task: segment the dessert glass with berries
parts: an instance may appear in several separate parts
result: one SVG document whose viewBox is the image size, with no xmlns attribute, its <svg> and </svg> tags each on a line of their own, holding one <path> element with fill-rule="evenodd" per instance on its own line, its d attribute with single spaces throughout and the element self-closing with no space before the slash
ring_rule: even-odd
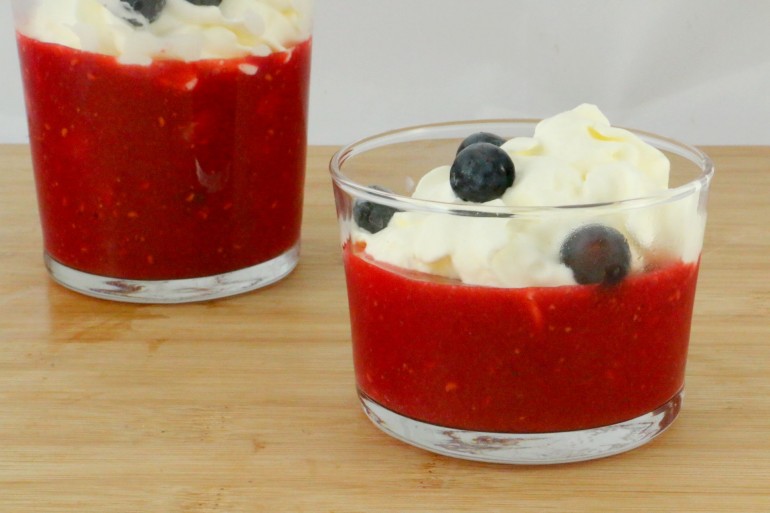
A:
<svg viewBox="0 0 770 513">
<path fill-rule="evenodd" d="M 645 444 L 664 431 L 680 413 L 692 313 L 705 224 L 707 193 L 714 169 L 708 157 L 696 148 L 652 134 L 612 127 L 595 106 L 584 105 L 543 121 L 515 120 L 452 123 L 408 128 L 363 139 L 340 150 L 330 164 L 339 221 L 349 303 L 356 382 L 365 413 L 378 427 L 396 438 L 430 451 L 461 458 L 492 462 L 530 464 L 574 462 L 613 455 Z"/>
<path fill-rule="evenodd" d="M 121 301 L 155 303 L 198 301 L 228 296 L 268 285 L 288 275 L 297 264 L 305 167 L 307 114 L 311 48 L 312 0 L 12 0 L 27 109 L 30 141 L 43 234 L 45 262 L 52 277 L 64 286 L 88 295 Z"/>
</svg>

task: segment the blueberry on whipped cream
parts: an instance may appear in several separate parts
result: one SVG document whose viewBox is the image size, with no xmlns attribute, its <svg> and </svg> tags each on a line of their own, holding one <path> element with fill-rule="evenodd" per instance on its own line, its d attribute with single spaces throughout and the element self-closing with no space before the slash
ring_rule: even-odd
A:
<svg viewBox="0 0 770 513">
<path fill-rule="evenodd" d="M 142 26 L 144 20 L 149 23 L 155 22 L 166 5 L 167 0 L 119 0 L 119 4 L 112 0 L 102 0 L 102 3 L 116 15 L 136 26 Z M 198 6 L 219 6 L 223 0 L 185 0 L 190 4 Z"/>
<path fill-rule="evenodd" d="M 357 201 L 354 206 L 353 211 L 353 219 L 357 226 L 373 234 L 377 233 L 387 227 L 392 217 L 398 211 L 394 208 L 380 204 L 367 201 Z M 379 186 L 374 185 L 370 188 L 385 192 L 390 192 Z"/>
<path fill-rule="evenodd" d="M 560 256 L 561 261 L 573 271 L 575 279 L 578 284 L 603 284 L 610 285 L 618 283 L 630 272 L 631 252 L 626 238 L 616 229 L 599 224 L 590 224 L 577 229 L 570 234 L 561 247 Z"/>
<path fill-rule="evenodd" d="M 166 4 L 166 0 L 102 0 L 102 4 L 109 9 L 112 13 L 121 18 L 136 26 L 140 26 L 148 22 L 152 23 L 159 17 Z"/>
<path fill-rule="evenodd" d="M 515 170 L 513 162 L 507 153 L 498 146 L 488 142 L 481 142 L 469 145 L 457 154 L 450 171 L 450 183 L 453 190 L 458 197 L 466 201 L 483 203 L 500 198 L 513 183 L 515 176 Z"/>
<path fill-rule="evenodd" d="M 465 138 L 458 147 L 457 154 L 469 146 L 479 143 L 489 143 L 499 147 L 503 145 L 506 141 L 505 139 L 495 134 L 487 132 L 477 132 Z"/>
</svg>

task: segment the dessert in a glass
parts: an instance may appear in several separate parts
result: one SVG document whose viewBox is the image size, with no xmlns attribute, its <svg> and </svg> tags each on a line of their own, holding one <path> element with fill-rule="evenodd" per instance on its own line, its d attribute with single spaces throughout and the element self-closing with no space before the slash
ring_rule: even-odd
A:
<svg viewBox="0 0 770 513">
<path fill-rule="evenodd" d="M 364 139 L 338 151 L 331 163 L 348 291 L 356 383 L 367 416 L 384 431 L 411 444 L 446 455 L 482 461 L 537 464 L 579 461 L 617 454 L 646 443 L 665 430 L 680 413 L 691 320 L 706 217 L 706 197 L 714 167 L 708 157 L 695 148 L 656 135 L 613 127 L 595 106 L 585 105 L 542 121 L 492 121 L 442 124 L 404 129 Z"/>
<path fill-rule="evenodd" d="M 46 264 L 54 280 L 79 292 L 109 299 L 140 302 L 185 302 L 223 297 L 264 286 L 285 277 L 297 265 L 305 168 L 307 111 L 311 50 L 311 0 L 13 0 L 18 44 L 27 107 L 31 150 L 43 231 Z"/>
</svg>

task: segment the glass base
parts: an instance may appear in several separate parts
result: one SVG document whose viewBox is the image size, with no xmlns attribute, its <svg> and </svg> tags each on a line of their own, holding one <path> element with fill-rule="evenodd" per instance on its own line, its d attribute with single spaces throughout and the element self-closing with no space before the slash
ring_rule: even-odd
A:
<svg viewBox="0 0 770 513">
<path fill-rule="evenodd" d="M 373 423 L 386 433 L 404 442 L 435 453 L 458 458 L 493 463 L 524 464 L 552 464 L 576 462 L 611 456 L 634 449 L 652 440 L 666 430 L 678 416 L 684 395 L 682 390 L 670 400 L 653 411 L 633 419 L 612 425 L 578 431 L 522 434 L 472 431 L 449 428 L 426 423 L 403 416 L 381 406 L 359 391 L 359 396 L 366 414 Z"/>
<path fill-rule="evenodd" d="M 52 278 L 64 287 L 89 296 L 115 301 L 152 304 L 198 302 L 231 296 L 254 290 L 275 283 L 288 275 L 297 265 L 299 258 L 299 243 L 289 250 L 275 258 L 251 267 L 217 275 L 198 278 L 161 280 L 131 280 L 90 274 L 65 266 L 46 253 L 44 257 L 46 266 Z"/>
</svg>

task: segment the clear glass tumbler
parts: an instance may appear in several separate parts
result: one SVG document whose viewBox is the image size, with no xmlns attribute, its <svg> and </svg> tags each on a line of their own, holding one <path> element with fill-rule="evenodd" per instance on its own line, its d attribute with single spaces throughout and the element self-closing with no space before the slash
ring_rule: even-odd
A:
<svg viewBox="0 0 770 513">
<path fill-rule="evenodd" d="M 415 185 L 426 172 L 452 161 L 460 141 L 473 132 L 489 132 L 508 138 L 532 135 L 536 122 L 531 119 L 441 124 L 404 129 L 370 137 L 343 148 L 332 158 L 331 167 L 347 282 L 357 390 L 367 416 L 383 431 L 407 443 L 449 456 L 491 462 L 533 464 L 574 462 L 617 454 L 645 444 L 664 431 L 678 415 L 682 400 L 692 312 L 706 217 L 707 192 L 714 170 L 711 160 L 698 149 L 653 134 L 631 131 L 663 152 L 671 162 L 670 189 L 654 195 L 607 203 L 518 208 L 470 203 L 452 203 L 412 198 Z M 615 226 L 627 236 L 632 256 L 631 268 L 623 279 L 552 286 L 488 286 L 468 283 L 443 271 L 457 262 L 430 261 L 433 241 L 451 237 L 459 255 L 487 254 L 488 234 L 509 234 L 503 250 L 494 254 L 504 275 L 540 272 L 539 248 L 564 249 L 566 239 L 583 227 Z M 406 259 L 381 262 L 368 251 L 375 241 L 379 248 L 411 242 L 430 264 L 416 269 Z M 384 234 L 391 228 L 421 226 L 409 235 Z"/>
<path fill-rule="evenodd" d="M 312 0 L 295 0 L 290 8 L 280 12 L 263 1 L 201 5 L 183 0 L 133 2 L 56 0 L 12 0 L 28 117 L 30 142 L 44 242 L 45 263 L 54 280 L 75 291 L 105 299 L 146 303 L 172 303 L 207 300 L 249 291 L 280 280 L 292 271 L 298 262 L 306 151 L 306 136 L 311 49 Z"/>
</svg>

